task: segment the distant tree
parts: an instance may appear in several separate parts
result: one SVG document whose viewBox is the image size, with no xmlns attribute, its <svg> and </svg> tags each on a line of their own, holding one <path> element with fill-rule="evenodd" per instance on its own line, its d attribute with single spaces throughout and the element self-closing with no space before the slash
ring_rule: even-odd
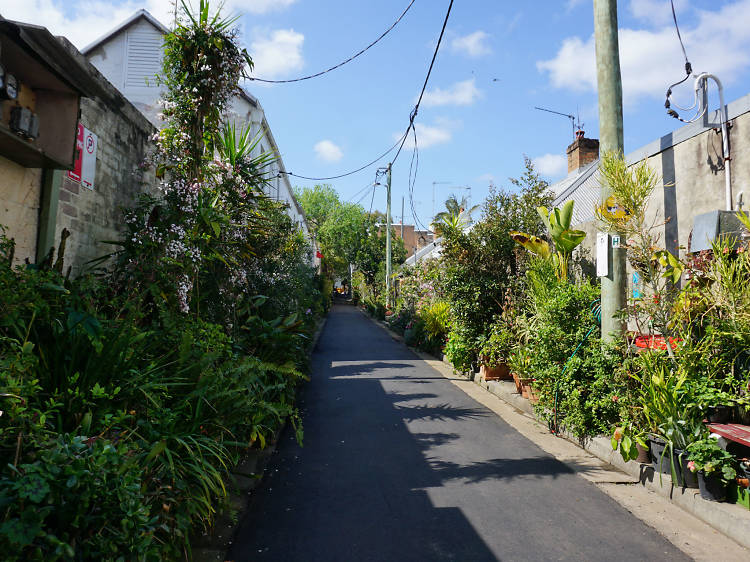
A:
<svg viewBox="0 0 750 562">
<path fill-rule="evenodd" d="M 304 211 L 307 218 L 311 222 L 310 226 L 315 232 L 319 229 L 334 210 L 341 205 L 338 193 L 330 184 L 316 184 L 314 187 L 294 188 L 295 197 Z"/>
<path fill-rule="evenodd" d="M 325 259 L 337 277 L 348 278 L 349 274 L 349 264 L 355 263 L 356 258 L 363 241 L 362 234 L 365 230 L 365 224 L 367 220 L 366 214 L 361 206 L 350 203 L 344 203 L 339 205 L 331 211 L 325 221 L 320 225 L 318 233 L 320 243 Z"/>
<path fill-rule="evenodd" d="M 451 195 L 445 202 L 446 210 L 438 213 L 433 219 L 432 226 L 435 232 L 438 236 L 442 235 L 444 230 L 449 229 L 459 229 L 469 224 L 471 219 L 471 215 L 479 206 L 468 207 L 468 201 L 465 196 L 459 201 L 455 195 Z"/>
<path fill-rule="evenodd" d="M 536 209 L 539 205 L 550 206 L 554 197 L 548 192 L 548 184 L 535 171 L 531 159 L 524 157 L 525 170 L 521 178 L 509 178 L 510 183 L 517 189 L 509 190 L 493 188 L 482 206 L 482 217 L 471 231 L 446 228 L 444 234 L 443 257 L 445 269 L 443 280 L 444 288 L 449 297 L 454 317 L 475 336 L 481 336 L 491 325 L 492 319 L 501 309 L 505 291 L 514 284 L 520 273 L 518 258 L 524 254 L 509 235 L 510 230 L 520 230 L 537 235 L 544 235 L 545 228 Z"/>
<path fill-rule="evenodd" d="M 367 283 L 378 293 L 382 292 L 382 288 L 377 281 L 382 278 L 384 284 L 384 277 L 386 257 L 386 234 L 383 225 L 386 216 L 381 213 L 375 212 L 368 216 L 364 224 L 361 234 L 361 244 L 356 257 L 355 264 L 357 268 L 363 275 Z M 392 262 L 394 269 L 406 260 L 407 251 L 401 238 L 396 237 L 395 230 L 392 225 Z"/>
</svg>

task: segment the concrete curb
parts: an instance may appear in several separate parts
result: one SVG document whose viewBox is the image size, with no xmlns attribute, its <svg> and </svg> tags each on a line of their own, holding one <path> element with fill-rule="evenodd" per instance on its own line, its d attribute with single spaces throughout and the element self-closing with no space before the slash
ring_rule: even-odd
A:
<svg viewBox="0 0 750 562">
<path fill-rule="evenodd" d="M 580 447 L 607 464 L 633 478 L 633 483 L 639 483 L 699 519 L 745 548 L 750 548 L 750 510 L 740 505 L 715 502 L 704 500 L 697 489 L 685 489 L 673 486 L 671 476 L 664 474 L 660 480 L 651 465 L 624 461 L 618 451 L 613 450 L 609 439 L 604 437 L 591 438 L 582 443 L 574 435 L 562 432 L 559 436 Z M 477 385 L 504 401 L 518 411 L 540 423 L 531 403 L 515 392 L 515 384 L 511 381 L 486 381 L 476 374 L 469 378 Z M 392 331 L 386 322 L 374 319 L 362 311 L 365 315 L 383 328 L 397 341 L 404 342 L 403 337 Z M 422 359 L 428 361 L 437 361 L 435 357 L 410 347 L 413 352 Z M 455 373 L 452 365 L 446 358 L 441 359 Z"/>
</svg>

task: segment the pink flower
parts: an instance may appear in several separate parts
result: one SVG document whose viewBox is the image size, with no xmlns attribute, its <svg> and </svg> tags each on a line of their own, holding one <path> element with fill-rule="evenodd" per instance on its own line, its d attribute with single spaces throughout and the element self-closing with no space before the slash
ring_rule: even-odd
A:
<svg viewBox="0 0 750 562">
<path fill-rule="evenodd" d="M 696 472 L 697 469 L 695 464 L 692 460 L 687 463 L 687 465 L 688 469 L 692 472 Z"/>
</svg>

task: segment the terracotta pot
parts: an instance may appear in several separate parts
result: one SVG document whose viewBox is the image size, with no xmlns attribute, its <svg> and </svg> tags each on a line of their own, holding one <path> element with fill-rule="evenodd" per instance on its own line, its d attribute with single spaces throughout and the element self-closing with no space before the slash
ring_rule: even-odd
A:
<svg viewBox="0 0 750 562">
<path fill-rule="evenodd" d="M 530 392 L 533 393 L 533 389 L 531 387 L 531 383 L 533 379 L 529 378 L 521 378 L 522 392 L 522 397 L 529 399 L 530 397 Z"/>
<path fill-rule="evenodd" d="M 529 401 L 533 404 L 539 403 L 540 398 L 539 393 L 534 390 L 532 382 L 528 382 L 530 383 L 526 386 L 526 390 L 528 397 Z"/>
<path fill-rule="evenodd" d="M 521 379 L 519 375 L 515 373 L 512 373 L 512 377 L 514 381 L 516 388 L 516 390 L 517 394 L 521 395 L 523 391 L 522 385 L 521 383 Z"/>
<path fill-rule="evenodd" d="M 480 373 L 484 380 L 505 380 L 511 378 L 509 367 L 503 363 L 493 366 L 482 364 L 480 368 Z"/>
</svg>

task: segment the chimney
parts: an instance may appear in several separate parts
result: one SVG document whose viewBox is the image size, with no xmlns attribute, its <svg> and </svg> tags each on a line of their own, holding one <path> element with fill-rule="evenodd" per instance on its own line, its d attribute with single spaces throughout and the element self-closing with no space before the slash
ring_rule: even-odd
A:
<svg viewBox="0 0 750 562">
<path fill-rule="evenodd" d="M 574 142 L 568 146 L 566 151 L 568 160 L 568 173 L 578 170 L 599 158 L 599 140 L 585 138 L 585 132 L 579 129 L 576 133 L 576 138 Z"/>
</svg>

